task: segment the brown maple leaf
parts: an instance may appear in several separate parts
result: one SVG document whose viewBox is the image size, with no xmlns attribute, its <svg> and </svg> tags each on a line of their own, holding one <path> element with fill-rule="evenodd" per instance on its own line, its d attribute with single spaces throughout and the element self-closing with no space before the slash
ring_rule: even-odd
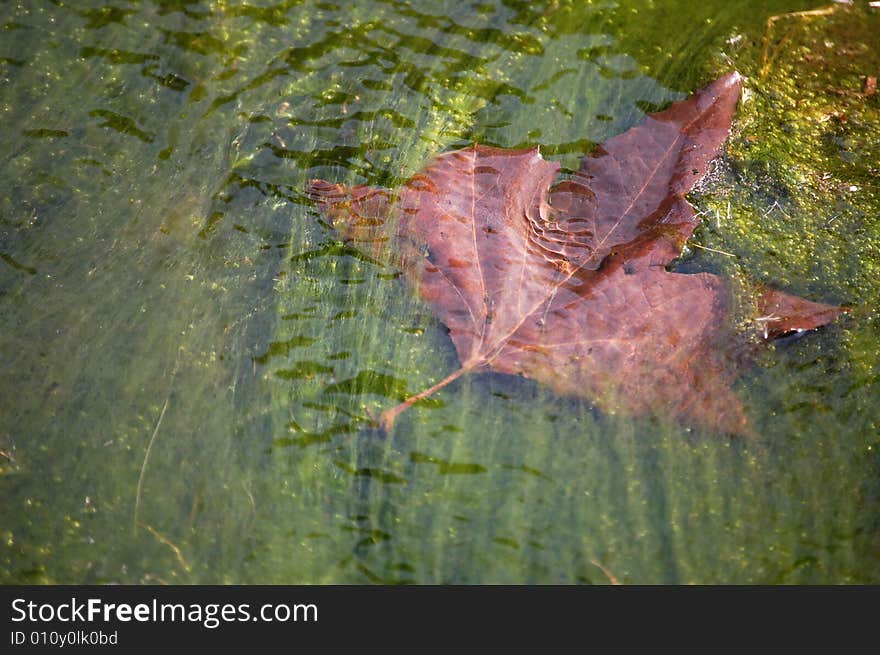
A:
<svg viewBox="0 0 880 655">
<path fill-rule="evenodd" d="M 695 212 L 684 197 L 703 176 L 727 136 L 741 89 L 741 77 L 733 72 L 664 111 L 647 116 L 643 123 L 609 140 L 584 160 L 579 171 L 558 183 L 559 164 L 543 160 L 537 149 L 508 150 L 477 145 L 437 156 L 395 192 L 366 186 L 346 187 L 313 179 L 309 192 L 344 238 L 361 250 L 398 265 L 448 330 L 462 366 L 437 384 L 382 413 L 382 428 L 389 429 L 398 413 L 468 372 L 489 370 L 536 379 L 562 394 L 585 397 L 604 410 L 672 417 L 712 430 L 741 435 L 750 432 L 744 408 L 731 386 L 736 377 L 735 358 L 730 357 L 729 289 L 724 279 L 708 273 L 682 274 L 667 271 L 698 223 Z M 758 293 L 756 324 L 765 338 L 814 328 L 834 319 L 843 310 L 766 288 Z"/>
</svg>

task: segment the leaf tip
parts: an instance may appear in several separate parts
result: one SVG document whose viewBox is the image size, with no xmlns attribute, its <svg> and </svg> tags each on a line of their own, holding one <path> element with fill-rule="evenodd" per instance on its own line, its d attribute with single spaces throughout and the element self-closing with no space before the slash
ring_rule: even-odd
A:
<svg viewBox="0 0 880 655">
<path fill-rule="evenodd" d="M 765 339 L 773 339 L 806 332 L 823 326 L 833 321 L 842 314 L 849 312 L 852 308 L 815 302 L 767 287 L 762 290 L 758 300 L 758 308 L 761 316 L 755 319 L 759 325 Z"/>
<path fill-rule="evenodd" d="M 738 71 L 734 70 L 716 79 L 705 88 L 714 97 L 720 99 L 725 98 L 732 102 L 734 107 L 741 95 L 744 78 Z"/>
</svg>

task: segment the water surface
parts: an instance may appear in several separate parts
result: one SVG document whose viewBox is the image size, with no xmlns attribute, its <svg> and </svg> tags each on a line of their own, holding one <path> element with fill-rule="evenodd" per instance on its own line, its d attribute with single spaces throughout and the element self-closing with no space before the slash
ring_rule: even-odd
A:
<svg viewBox="0 0 880 655">
<path fill-rule="evenodd" d="M 0 581 L 35 583 L 364 583 L 368 582 L 653 583 L 843 583 L 880 581 L 880 405 L 878 401 L 880 205 L 877 96 L 861 98 L 863 77 L 880 73 L 876 45 L 880 14 L 861 3 L 822 15 L 773 19 L 768 57 L 762 55 L 769 16 L 824 6 L 814 2 L 518 2 L 98 1 L 88 2 L 8 2 L 0 7 L 0 100 L 5 125 L 0 174 L 0 488 Z M 574 168 L 579 155 L 733 67 L 747 75 L 747 90 L 729 152 L 693 203 L 707 217 L 681 267 L 754 278 L 815 299 L 855 305 L 850 317 L 805 338 L 768 349 L 736 386 L 760 436 L 750 441 L 596 411 L 587 401 L 560 398 L 534 382 L 494 375 L 467 376 L 404 415 L 385 440 L 369 431 L 370 417 L 456 369 L 455 353 L 443 328 L 388 267 L 378 265 L 340 242 L 302 192 L 308 178 L 395 186 L 434 153 L 476 142 L 508 147 L 540 145 L 545 156 Z"/>
</svg>

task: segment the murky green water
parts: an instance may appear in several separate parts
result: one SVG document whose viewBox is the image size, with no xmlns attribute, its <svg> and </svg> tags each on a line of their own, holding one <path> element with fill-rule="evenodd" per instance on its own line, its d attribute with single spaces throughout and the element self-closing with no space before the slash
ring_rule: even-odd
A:
<svg viewBox="0 0 880 655">
<path fill-rule="evenodd" d="M 865 76 L 880 74 L 880 13 L 865 4 L 773 20 L 767 55 L 762 56 L 768 16 L 823 6 L 797 1 L 439 2 L 32 1 L 0 5 L 0 93 L 4 130 L 0 177 L 0 490 L 0 581 L 52 583 L 607 582 L 610 575 L 626 583 L 880 583 L 880 171 L 880 97 L 863 95 Z M 372 264 L 338 242 L 302 193 L 309 177 L 395 186 L 433 153 L 477 141 L 502 146 L 541 145 L 545 155 L 574 167 L 578 155 L 732 67 L 747 75 L 747 92 L 728 153 L 694 202 L 707 218 L 693 242 L 736 257 L 694 247 L 681 266 L 754 278 L 818 300 L 854 304 L 852 315 L 809 337 L 770 348 L 737 386 L 760 437 L 734 440 L 656 421 L 607 415 L 525 380 L 486 375 L 462 379 L 402 417 L 386 440 L 370 436 L 369 417 L 455 370 L 455 353 L 442 327 L 389 269 Z"/>
</svg>

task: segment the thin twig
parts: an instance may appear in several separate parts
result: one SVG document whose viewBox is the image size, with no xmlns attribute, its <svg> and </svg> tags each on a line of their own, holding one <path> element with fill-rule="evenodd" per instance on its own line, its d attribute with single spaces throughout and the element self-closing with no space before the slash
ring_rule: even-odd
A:
<svg viewBox="0 0 880 655">
<path fill-rule="evenodd" d="M 175 363 L 171 375 L 171 379 L 167 395 L 147 447 L 142 464 L 137 485 L 134 512 L 134 532 L 136 533 L 139 522 L 138 518 L 146 469 L 150 454 L 154 444 L 163 419 L 169 405 L 172 392 L 181 359 L 181 354 L 184 350 L 184 347 L 179 347 Z"/>
<path fill-rule="evenodd" d="M 145 453 L 141 468 L 137 486 L 134 513 L 134 523 L 135 533 L 139 524 L 138 517 L 141 497 L 144 478 L 149 456 L 170 401 L 170 393 L 166 398 Z"/>
<path fill-rule="evenodd" d="M 774 200 L 774 202 L 763 214 L 764 217 L 768 216 L 773 209 L 777 209 L 781 214 L 787 218 L 791 219 L 791 216 L 785 212 L 779 204 L 778 200 Z"/>
<path fill-rule="evenodd" d="M 841 5 L 837 4 L 810 10 L 792 12 L 770 16 L 767 20 L 767 27 L 762 50 L 761 59 L 760 77 L 762 80 L 766 78 L 774 62 L 791 36 L 793 28 L 789 29 L 775 46 L 772 53 L 770 51 L 770 46 L 774 24 L 779 20 L 786 18 L 801 18 L 805 19 L 815 17 L 830 15 L 839 9 Z"/>
<path fill-rule="evenodd" d="M 591 563 L 595 566 L 600 569 L 612 585 L 618 586 L 622 584 L 616 576 L 607 568 L 603 565 L 596 559 L 590 559 Z"/>
<path fill-rule="evenodd" d="M 728 252 L 701 245 L 696 243 L 691 243 L 690 245 L 697 248 L 726 256 L 735 258 L 736 255 Z"/>
<path fill-rule="evenodd" d="M 179 563 L 187 573 L 191 570 L 189 565 L 182 553 L 181 549 L 170 540 L 150 525 L 142 522 L 138 522 L 138 526 L 147 530 L 157 538 L 162 543 L 169 547 L 174 553 Z"/>
</svg>

